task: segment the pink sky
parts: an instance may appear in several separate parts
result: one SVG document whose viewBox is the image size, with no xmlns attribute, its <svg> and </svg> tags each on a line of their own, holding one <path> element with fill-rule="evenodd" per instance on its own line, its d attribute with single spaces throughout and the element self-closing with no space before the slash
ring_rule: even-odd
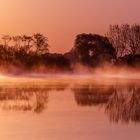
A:
<svg viewBox="0 0 140 140">
<path fill-rule="evenodd" d="M 44 34 L 48 37 L 50 46 L 50 52 L 59 52 L 61 53 L 69 51 L 72 47 L 74 42 L 75 36 L 80 33 L 94 33 L 105 34 L 110 24 L 123 23 L 130 23 L 128 24 L 136 23 L 140 23 L 140 0 L 0 0 L 0 34 L 8 34 L 12 35 L 19 34 L 32 34 L 38 32 L 40 32 Z"/>
</svg>

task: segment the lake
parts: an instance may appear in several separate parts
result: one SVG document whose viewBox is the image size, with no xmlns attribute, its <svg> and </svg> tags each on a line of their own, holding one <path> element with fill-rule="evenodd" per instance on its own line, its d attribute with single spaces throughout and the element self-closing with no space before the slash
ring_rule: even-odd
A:
<svg viewBox="0 0 140 140">
<path fill-rule="evenodd" d="M 23 77 L 19 78 L 20 77 L 14 78 L 13 77 L 7 78 L 1 77 L 0 82 L 0 139 L 3 140 L 72 140 L 126 140 L 139 140 L 140 136 L 140 80 L 138 79 L 105 78 L 99 77 L 100 78 L 89 76 L 59 76 L 51 75 L 45 78 L 43 75 L 40 77 L 31 77 L 27 78 Z"/>
</svg>

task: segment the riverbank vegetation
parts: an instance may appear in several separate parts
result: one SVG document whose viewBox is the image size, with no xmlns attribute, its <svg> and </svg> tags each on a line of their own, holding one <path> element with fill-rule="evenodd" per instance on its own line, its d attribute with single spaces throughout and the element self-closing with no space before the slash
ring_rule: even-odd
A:
<svg viewBox="0 0 140 140">
<path fill-rule="evenodd" d="M 71 50 L 64 54 L 50 53 L 49 50 L 48 38 L 42 34 L 38 33 L 31 36 L 27 35 L 20 35 L 16 36 L 4 35 L 1 37 L 0 48 L 0 66 L 1 72 L 19 74 L 23 72 L 44 72 L 42 73 L 51 72 L 60 72 L 73 71 L 76 65 L 79 64 L 88 68 L 95 68 L 102 65 L 106 64 L 106 66 L 116 67 L 125 66 L 135 68 L 139 68 L 140 62 L 140 25 L 138 24 L 131 25 L 125 24 L 122 25 L 110 25 L 108 32 L 104 36 L 96 34 L 88 34 L 84 33 L 77 35 L 73 46 Z"/>
</svg>

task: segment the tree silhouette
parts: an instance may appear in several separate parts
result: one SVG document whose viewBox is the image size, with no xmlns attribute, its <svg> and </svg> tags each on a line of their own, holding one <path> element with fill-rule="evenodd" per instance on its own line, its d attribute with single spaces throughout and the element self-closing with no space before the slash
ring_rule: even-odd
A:
<svg viewBox="0 0 140 140">
<path fill-rule="evenodd" d="M 43 54 L 48 53 L 48 46 L 49 46 L 47 42 L 48 41 L 46 37 L 39 33 L 33 35 L 33 40 L 35 48 L 37 54 Z"/>
<path fill-rule="evenodd" d="M 120 25 L 111 25 L 107 34 L 107 36 L 109 39 L 109 40 L 113 46 L 116 50 L 117 54 L 117 57 L 123 57 L 125 55 L 129 54 L 133 56 L 140 54 L 140 26 L 139 24 L 135 24 L 131 26 L 127 24 L 121 24 L 123 25 L 118 26 Z"/>
<path fill-rule="evenodd" d="M 33 47 L 33 40 L 32 36 L 23 35 L 22 38 L 23 45 L 25 49 L 26 53 L 27 52 Z"/>
<path fill-rule="evenodd" d="M 79 34 L 81 35 L 77 35 L 75 42 L 75 52 L 76 50 L 79 57 L 79 60 L 84 64 L 92 66 L 94 66 L 101 63 L 101 62 L 103 63 L 104 61 L 109 62 L 116 57 L 116 52 L 114 48 L 112 46 L 107 38 L 99 35 L 89 34 Z"/>
<path fill-rule="evenodd" d="M 22 40 L 22 37 L 19 35 L 15 36 L 13 36 L 12 39 L 14 43 L 14 47 L 17 49 L 20 49 Z"/>
</svg>

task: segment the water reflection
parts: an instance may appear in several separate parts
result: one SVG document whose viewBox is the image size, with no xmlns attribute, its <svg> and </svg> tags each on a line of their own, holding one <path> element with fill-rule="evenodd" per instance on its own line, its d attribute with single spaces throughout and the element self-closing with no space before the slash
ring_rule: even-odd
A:
<svg viewBox="0 0 140 140">
<path fill-rule="evenodd" d="M 54 90 L 58 92 L 62 91 L 67 94 L 68 89 L 72 89 L 71 90 L 74 94 L 75 102 L 76 100 L 77 105 L 82 107 L 87 106 L 91 106 L 89 107 L 95 106 L 97 109 L 101 106 L 105 111 L 105 113 L 108 117 L 111 122 L 117 122 L 115 123 L 122 122 L 129 123 L 130 121 L 133 122 L 140 122 L 140 87 L 139 85 L 134 83 L 128 84 L 129 83 L 125 84 L 116 85 L 118 84 L 102 85 L 89 84 L 79 85 L 75 85 L 74 83 L 72 87 L 69 82 L 64 84 L 60 83 L 54 83 L 52 84 L 43 85 L 15 86 L 0 86 L 0 109 L 16 111 L 25 111 L 23 112 L 31 111 L 36 113 L 40 113 L 45 109 L 47 108 L 48 101 L 51 101 L 51 97 L 50 99 L 49 94 L 50 91 L 54 92 Z"/>
<path fill-rule="evenodd" d="M 45 108 L 48 101 L 48 91 L 44 88 L 38 89 L 40 88 L 7 88 L 3 87 L 5 88 L 0 88 L 0 105 L 1 109 L 10 110 L 27 111 L 33 111 L 37 113 L 39 113 Z"/>
<path fill-rule="evenodd" d="M 112 87 L 103 87 L 99 88 L 101 87 L 96 88 L 98 87 L 93 87 L 90 85 L 84 85 L 78 88 L 75 87 L 73 90 L 75 98 L 76 101 L 78 105 L 85 106 L 99 105 L 107 103 L 110 96 L 113 94 L 114 90 Z"/>
<path fill-rule="evenodd" d="M 49 97 L 49 96 L 48 92 L 52 90 L 62 91 L 66 89 L 68 86 L 68 84 L 53 84 L 42 86 L 34 85 L 30 85 L 30 84 L 27 86 L 0 86 L 0 109 L 6 110 L 21 111 L 32 111 L 36 113 L 41 113 L 47 106 L 48 101 Z"/>
<path fill-rule="evenodd" d="M 105 108 L 105 112 L 108 116 L 110 121 L 118 123 L 119 121 L 127 123 L 132 122 L 140 122 L 140 87 L 132 84 L 133 85 L 113 86 L 114 85 L 99 87 L 98 86 L 96 87 L 87 85 L 82 87 L 83 88 L 75 88 L 73 89 L 75 97 L 75 99 L 78 105 L 83 106 L 88 106 L 103 105 Z"/>
<path fill-rule="evenodd" d="M 109 117 L 110 121 L 117 122 L 122 121 L 120 122 L 125 122 L 127 123 L 131 121 L 134 122 L 139 122 L 140 120 L 140 88 L 136 87 L 130 87 L 132 88 L 122 89 L 120 90 L 116 89 L 114 93 L 109 99 L 106 106 L 106 112 Z"/>
</svg>

